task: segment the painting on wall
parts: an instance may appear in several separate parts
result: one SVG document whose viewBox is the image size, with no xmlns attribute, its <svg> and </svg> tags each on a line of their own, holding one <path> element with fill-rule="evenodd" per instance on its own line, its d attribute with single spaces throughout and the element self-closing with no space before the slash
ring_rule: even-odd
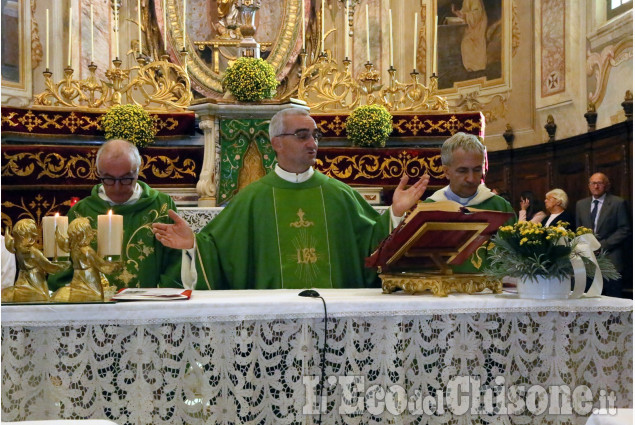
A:
<svg viewBox="0 0 635 425">
<path fill-rule="evenodd" d="M 1 70 L 3 83 L 10 83 L 17 84 L 21 83 L 20 78 L 20 43 L 11 42 L 4 39 L 4 35 L 14 38 L 16 34 L 20 34 L 20 5 L 18 1 L 2 0 L 1 5 L 1 24 L 3 36 L 3 40 L 1 48 Z"/>
<path fill-rule="evenodd" d="M 504 26 L 503 0 L 437 0 L 438 32 L 438 44 L 437 48 L 438 56 L 438 89 L 450 89 L 457 83 L 475 80 L 490 82 L 501 78 L 503 74 L 503 54 Z"/>
</svg>

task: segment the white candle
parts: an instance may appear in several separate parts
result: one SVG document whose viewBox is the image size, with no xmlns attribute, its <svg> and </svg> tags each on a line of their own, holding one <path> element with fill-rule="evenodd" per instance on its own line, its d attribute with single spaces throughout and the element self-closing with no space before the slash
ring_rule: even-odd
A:
<svg viewBox="0 0 635 425">
<path fill-rule="evenodd" d="M 392 67 L 394 63 L 393 52 L 393 26 L 392 13 L 392 9 L 389 9 L 389 39 L 390 59 L 390 67 Z"/>
<path fill-rule="evenodd" d="M 367 57 L 367 61 L 370 62 L 370 54 L 369 35 L 369 19 L 368 4 L 366 4 L 366 37 Z"/>
<path fill-rule="evenodd" d="M 93 4 L 91 0 L 90 9 L 90 14 L 91 34 L 91 63 L 95 62 L 94 61 L 94 17 Z"/>
<path fill-rule="evenodd" d="M 46 69 L 49 69 L 49 9 L 46 9 Z"/>
<path fill-rule="evenodd" d="M 72 64 L 72 59 L 71 61 L 72 55 L 72 49 L 71 51 L 72 43 L 72 7 L 70 7 L 69 10 L 69 21 L 68 42 L 68 67 L 70 68 Z"/>
<path fill-rule="evenodd" d="M 186 48 L 186 0 L 183 0 L 183 49 L 185 52 Z"/>
<path fill-rule="evenodd" d="M 348 58 L 349 56 L 349 31 L 348 24 L 349 14 L 350 0 L 345 0 L 346 2 L 346 7 L 345 24 L 344 26 L 345 30 L 344 34 L 345 40 L 345 57 Z"/>
<path fill-rule="evenodd" d="M 301 23 L 302 43 L 302 50 L 306 50 L 305 29 L 305 0 L 301 0 Z"/>
<path fill-rule="evenodd" d="M 57 212 L 54 216 L 47 216 L 42 218 L 43 244 L 43 253 L 45 257 L 51 258 L 68 256 L 68 252 L 63 251 L 58 248 L 56 240 L 56 230 L 59 230 L 59 233 L 65 236 L 67 235 L 68 223 L 68 217 L 59 215 Z"/>
<path fill-rule="evenodd" d="M 325 8 L 325 4 L 324 0 L 322 0 L 321 3 L 321 35 L 322 51 L 325 51 L 324 38 L 324 22 Z"/>
<path fill-rule="evenodd" d="M 114 22 L 115 38 L 116 58 L 120 57 L 119 56 L 119 38 L 118 34 L 119 30 L 118 13 L 118 10 L 115 6 L 114 17 Z"/>
<path fill-rule="evenodd" d="M 99 255 L 104 256 L 114 256 L 121 255 L 123 235 L 123 216 L 114 214 L 113 215 L 110 209 L 107 215 L 98 215 L 98 247 Z"/>
<path fill-rule="evenodd" d="M 437 75 L 437 55 L 438 41 L 437 37 L 438 33 L 438 16 L 436 16 L 435 19 L 434 33 L 433 44 L 433 64 L 432 68 L 433 74 Z"/>
<path fill-rule="evenodd" d="M 140 0 L 137 0 L 138 29 L 139 50 L 139 56 L 143 55 L 142 54 L 142 32 L 141 11 L 141 5 Z"/>
<path fill-rule="evenodd" d="M 167 20 L 167 7 L 166 0 L 163 0 L 163 13 L 164 29 L 163 36 L 164 48 L 167 54 L 167 33 L 168 29 Z"/>
<path fill-rule="evenodd" d="M 415 13 L 414 20 L 414 28 L 413 35 L 414 33 L 413 54 L 413 70 L 417 70 L 417 38 L 418 34 L 417 33 L 417 29 L 418 13 Z"/>
</svg>

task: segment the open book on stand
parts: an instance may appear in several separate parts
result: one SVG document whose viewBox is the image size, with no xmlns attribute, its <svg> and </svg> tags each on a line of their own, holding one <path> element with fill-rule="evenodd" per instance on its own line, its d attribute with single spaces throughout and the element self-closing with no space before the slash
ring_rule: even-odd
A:
<svg viewBox="0 0 635 425">
<path fill-rule="evenodd" d="M 454 201 L 441 201 L 430 203 L 419 203 L 403 222 L 381 243 L 373 254 L 366 259 L 366 266 L 377 268 L 384 283 L 384 292 L 391 292 L 386 290 L 386 277 L 393 273 L 403 277 L 405 272 L 424 273 L 423 278 L 428 274 L 437 276 L 452 275 L 451 265 L 457 265 L 464 262 L 508 220 L 513 217 L 513 213 L 487 210 L 481 210 L 462 206 Z"/>
<path fill-rule="evenodd" d="M 113 301 L 159 301 L 182 300 L 190 299 L 192 290 L 187 290 L 180 288 L 123 288 L 110 299 Z"/>
</svg>

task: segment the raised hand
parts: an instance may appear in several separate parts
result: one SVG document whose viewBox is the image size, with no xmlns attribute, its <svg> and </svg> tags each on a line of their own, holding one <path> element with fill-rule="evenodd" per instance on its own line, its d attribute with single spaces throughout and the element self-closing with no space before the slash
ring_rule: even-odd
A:
<svg viewBox="0 0 635 425">
<path fill-rule="evenodd" d="M 173 210 L 169 210 L 168 213 L 169 217 L 174 221 L 174 224 L 158 223 L 152 223 L 152 229 L 156 238 L 165 246 L 176 249 L 191 249 L 194 245 L 194 234 L 187 222 L 183 219 Z"/>
<path fill-rule="evenodd" d="M 405 189 L 409 177 L 404 173 L 393 195 L 392 211 L 395 216 L 400 217 L 418 201 L 426 190 L 430 178 L 428 174 L 424 174 L 416 183 L 407 189 Z"/>
</svg>

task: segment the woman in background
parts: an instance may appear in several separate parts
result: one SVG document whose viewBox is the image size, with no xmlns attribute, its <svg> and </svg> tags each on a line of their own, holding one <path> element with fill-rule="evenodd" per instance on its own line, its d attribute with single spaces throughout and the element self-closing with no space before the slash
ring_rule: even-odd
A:
<svg viewBox="0 0 635 425">
<path fill-rule="evenodd" d="M 560 221 L 566 222 L 569 224 L 564 227 L 568 229 L 572 229 L 572 226 L 575 227 L 575 221 L 573 216 L 565 210 L 568 204 L 568 196 L 562 189 L 553 189 L 545 194 L 545 206 L 550 215 L 544 218 L 542 222 L 543 227 L 554 226 Z"/>
<path fill-rule="evenodd" d="M 520 210 L 518 216 L 519 217 L 518 222 L 529 221 L 535 223 L 541 223 L 546 216 L 546 215 L 542 210 L 542 206 L 540 202 L 531 191 L 523 191 L 520 195 Z"/>
</svg>

